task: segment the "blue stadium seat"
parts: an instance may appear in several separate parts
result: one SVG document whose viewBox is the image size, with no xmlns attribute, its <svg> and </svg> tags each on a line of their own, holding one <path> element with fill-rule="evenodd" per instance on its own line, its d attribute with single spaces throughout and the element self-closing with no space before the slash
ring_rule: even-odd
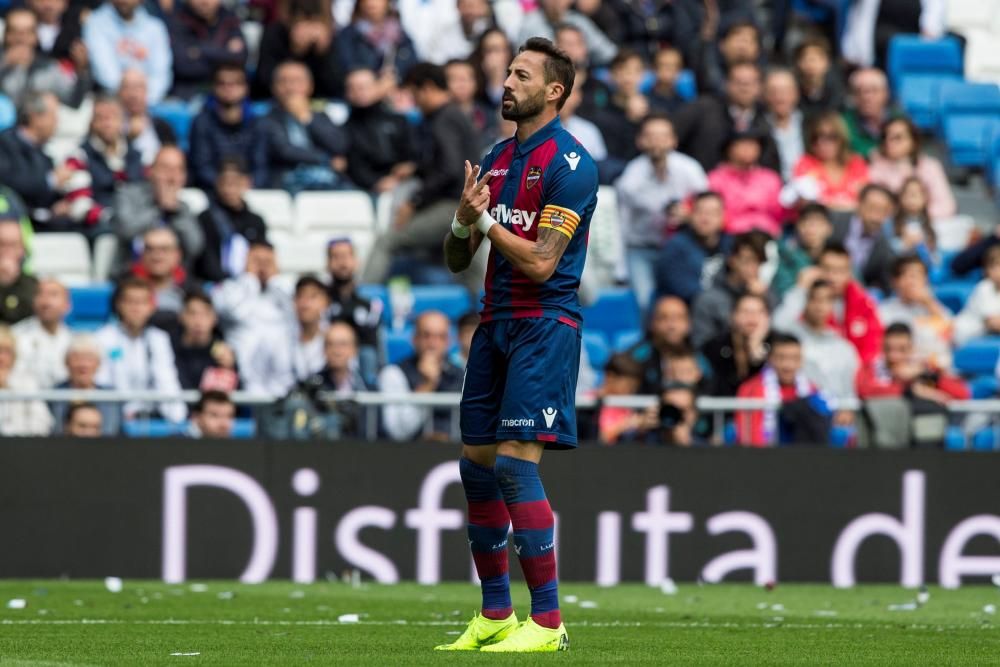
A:
<svg viewBox="0 0 1000 667">
<path fill-rule="evenodd" d="M 157 438 L 174 436 L 186 433 L 190 422 L 173 423 L 165 420 L 153 419 L 151 420 L 125 421 L 123 425 L 123 433 L 129 437 L 140 437 Z M 254 419 L 244 418 L 239 418 L 234 420 L 232 435 L 233 439 L 247 439 L 256 436 L 256 423 Z"/>
<path fill-rule="evenodd" d="M 16 123 L 16 107 L 10 98 L 5 95 L 0 94 L 0 131 L 13 127 Z"/>
<path fill-rule="evenodd" d="M 951 451 L 962 451 L 966 449 L 966 442 L 964 433 L 961 427 L 956 425 L 951 425 L 947 427 L 944 442 L 944 449 Z"/>
<path fill-rule="evenodd" d="M 985 167 L 989 161 L 992 142 L 1000 120 L 1000 88 L 996 84 L 953 82 L 945 82 L 940 85 L 941 106 L 940 110 L 942 135 L 948 148 L 951 164 L 960 167 Z"/>
<path fill-rule="evenodd" d="M 582 341 L 589 359 L 591 367 L 595 370 L 602 370 L 606 364 L 611 353 L 605 336 L 601 332 L 583 330 Z"/>
<path fill-rule="evenodd" d="M 383 310 L 382 323 L 391 323 L 392 319 L 391 305 L 388 294 L 388 290 L 384 285 L 374 284 L 366 284 L 364 285 L 359 285 L 357 290 L 360 296 L 370 301 L 377 299 L 382 303 Z"/>
<path fill-rule="evenodd" d="M 938 120 L 939 103 L 945 99 L 940 93 L 942 83 L 950 81 L 961 81 L 963 73 L 963 60 L 960 44 L 953 38 L 949 37 L 939 40 L 928 40 L 916 35 L 896 35 L 890 42 L 888 54 L 888 73 L 893 91 L 916 125 L 923 129 L 932 129 Z"/>
<path fill-rule="evenodd" d="M 599 332 L 605 335 L 605 341 L 612 341 L 619 331 L 630 329 L 635 330 L 641 329 L 640 312 L 632 290 L 624 288 L 611 288 L 602 290 L 593 304 L 583 309 L 584 330 Z"/>
<path fill-rule="evenodd" d="M 951 262 L 958 253 L 958 251 L 941 251 L 939 261 L 937 265 L 931 268 L 929 276 L 930 280 L 933 285 L 939 285 L 953 281 L 960 282 L 965 282 L 965 280 L 957 277 L 952 274 L 951 267 Z"/>
<path fill-rule="evenodd" d="M 958 313 L 962 308 L 973 290 L 975 283 L 965 282 L 954 282 L 954 281 L 933 286 L 935 295 L 941 303 L 947 307 L 954 313 Z"/>
<path fill-rule="evenodd" d="M 994 374 L 977 376 L 970 381 L 970 385 L 973 399 L 986 399 L 996 397 L 1000 383 Z"/>
<path fill-rule="evenodd" d="M 161 102 L 150 109 L 150 115 L 163 119 L 170 125 L 176 135 L 179 146 L 186 152 L 189 146 L 190 129 L 195 115 L 187 104 L 183 102 Z"/>
<path fill-rule="evenodd" d="M 832 448 L 843 449 L 849 447 L 856 434 L 856 429 L 852 426 L 832 426 L 830 436 L 830 445 Z"/>
<path fill-rule="evenodd" d="M 385 336 L 386 346 L 386 351 L 388 363 L 393 364 L 401 362 L 413 354 L 412 338 L 413 332 L 410 327 L 401 331 L 393 330 L 387 331 Z"/>
<path fill-rule="evenodd" d="M 247 439 L 255 437 L 257 431 L 255 419 L 250 418 L 236 418 L 233 425 L 232 437 L 236 439 Z"/>
<path fill-rule="evenodd" d="M 675 88 L 678 96 L 685 100 L 692 100 L 698 95 L 696 79 L 693 71 L 689 69 L 683 69 L 679 76 Z"/>
<path fill-rule="evenodd" d="M 954 355 L 953 362 L 956 369 L 965 376 L 993 375 L 998 359 L 1000 357 L 1000 336 L 996 337 L 984 337 L 973 339 L 957 349 Z"/>
<path fill-rule="evenodd" d="M 623 351 L 642 340 L 643 334 L 641 330 L 637 329 L 629 329 L 616 332 L 612 340 L 612 350 L 616 352 Z"/>
<path fill-rule="evenodd" d="M 1000 206 L 1000 124 L 994 126 L 994 130 L 989 149 L 990 154 L 986 167 L 986 174 L 988 186 L 992 186 L 998 206 Z"/>
<path fill-rule="evenodd" d="M 114 287 L 109 283 L 99 283 L 85 286 L 73 286 L 69 288 L 71 305 L 71 309 L 67 319 L 67 326 L 74 330 L 92 331 L 98 329 L 107 322 L 111 314 L 111 299 Z"/>
<path fill-rule="evenodd" d="M 412 286 L 412 293 L 414 298 L 412 315 L 417 315 L 428 310 L 439 310 L 443 312 L 453 321 L 473 309 L 468 291 L 462 286 L 454 285 Z"/>
<path fill-rule="evenodd" d="M 973 437 L 972 448 L 975 451 L 995 451 L 997 442 L 996 433 L 992 427 L 987 427 L 975 433 Z"/>
</svg>

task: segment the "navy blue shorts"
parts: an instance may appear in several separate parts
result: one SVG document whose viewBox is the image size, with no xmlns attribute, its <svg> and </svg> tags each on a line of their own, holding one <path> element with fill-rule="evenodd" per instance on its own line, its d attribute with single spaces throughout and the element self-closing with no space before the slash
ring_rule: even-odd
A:
<svg viewBox="0 0 1000 667">
<path fill-rule="evenodd" d="M 461 401 L 461 431 L 464 444 L 485 445 L 507 440 L 543 442 L 547 449 L 564 449 L 577 447 L 575 398 L 580 358 L 581 335 L 579 329 L 552 319 L 540 318 L 492 320 L 480 325 L 473 336 Z"/>
</svg>

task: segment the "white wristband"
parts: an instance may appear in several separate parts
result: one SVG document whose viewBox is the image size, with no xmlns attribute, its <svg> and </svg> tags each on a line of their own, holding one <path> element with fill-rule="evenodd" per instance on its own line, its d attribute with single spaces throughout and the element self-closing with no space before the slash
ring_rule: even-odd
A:
<svg viewBox="0 0 1000 667">
<path fill-rule="evenodd" d="M 457 220 L 457 214 L 453 219 L 451 226 L 451 232 L 456 238 L 465 239 L 471 235 L 471 231 L 469 227 L 461 224 Z"/>
<path fill-rule="evenodd" d="M 475 223 L 476 228 L 481 232 L 484 237 L 488 237 L 488 232 L 497 223 L 491 216 L 488 211 L 484 211 Z"/>
</svg>

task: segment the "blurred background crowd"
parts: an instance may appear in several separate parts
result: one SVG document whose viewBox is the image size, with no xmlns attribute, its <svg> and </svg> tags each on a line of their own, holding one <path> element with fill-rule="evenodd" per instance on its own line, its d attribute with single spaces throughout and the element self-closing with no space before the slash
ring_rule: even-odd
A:
<svg viewBox="0 0 1000 667">
<path fill-rule="evenodd" d="M 0 435 L 145 435 L 412 438 L 456 439 L 455 407 L 333 399 L 329 393 L 433 394 L 459 391 L 482 282 L 484 251 L 467 275 L 448 275 L 439 253 L 461 190 L 464 159 L 475 161 L 514 129 L 498 114 L 508 63 L 529 36 L 548 36 L 577 63 L 576 83 L 560 121 L 598 161 L 601 184 L 581 294 L 585 319 L 581 365 L 580 437 L 604 443 L 879 446 L 996 447 L 989 419 L 949 415 L 953 402 L 996 396 L 1000 332 L 1000 241 L 994 199 L 1000 171 L 999 4 L 970 0 L 159 0 L 14 0 L 4 5 L 0 76 L 0 256 Z M 119 403 L 30 398 L 31 392 L 58 388 L 117 392 Z M 233 404 L 236 391 L 256 398 L 254 406 Z M 616 397 L 653 396 L 645 408 Z M 182 389 L 201 393 L 196 403 L 179 400 Z"/>
</svg>

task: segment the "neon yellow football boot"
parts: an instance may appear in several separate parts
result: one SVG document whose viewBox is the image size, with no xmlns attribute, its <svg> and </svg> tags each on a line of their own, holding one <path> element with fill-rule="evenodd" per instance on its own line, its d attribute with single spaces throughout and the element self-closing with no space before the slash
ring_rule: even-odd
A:
<svg viewBox="0 0 1000 667">
<path fill-rule="evenodd" d="M 481 652 L 500 652 L 525 653 L 565 651 L 569 649 L 569 641 L 565 625 L 561 624 L 558 629 L 543 628 L 530 619 L 520 624 L 515 631 L 509 634 L 504 640 L 483 647 Z"/>
<path fill-rule="evenodd" d="M 501 620 L 494 620 L 484 617 L 481 613 L 477 612 L 463 633 L 453 643 L 436 646 L 434 650 L 443 651 L 475 651 L 503 640 L 518 628 L 518 620 L 513 612 L 508 618 Z"/>
</svg>

